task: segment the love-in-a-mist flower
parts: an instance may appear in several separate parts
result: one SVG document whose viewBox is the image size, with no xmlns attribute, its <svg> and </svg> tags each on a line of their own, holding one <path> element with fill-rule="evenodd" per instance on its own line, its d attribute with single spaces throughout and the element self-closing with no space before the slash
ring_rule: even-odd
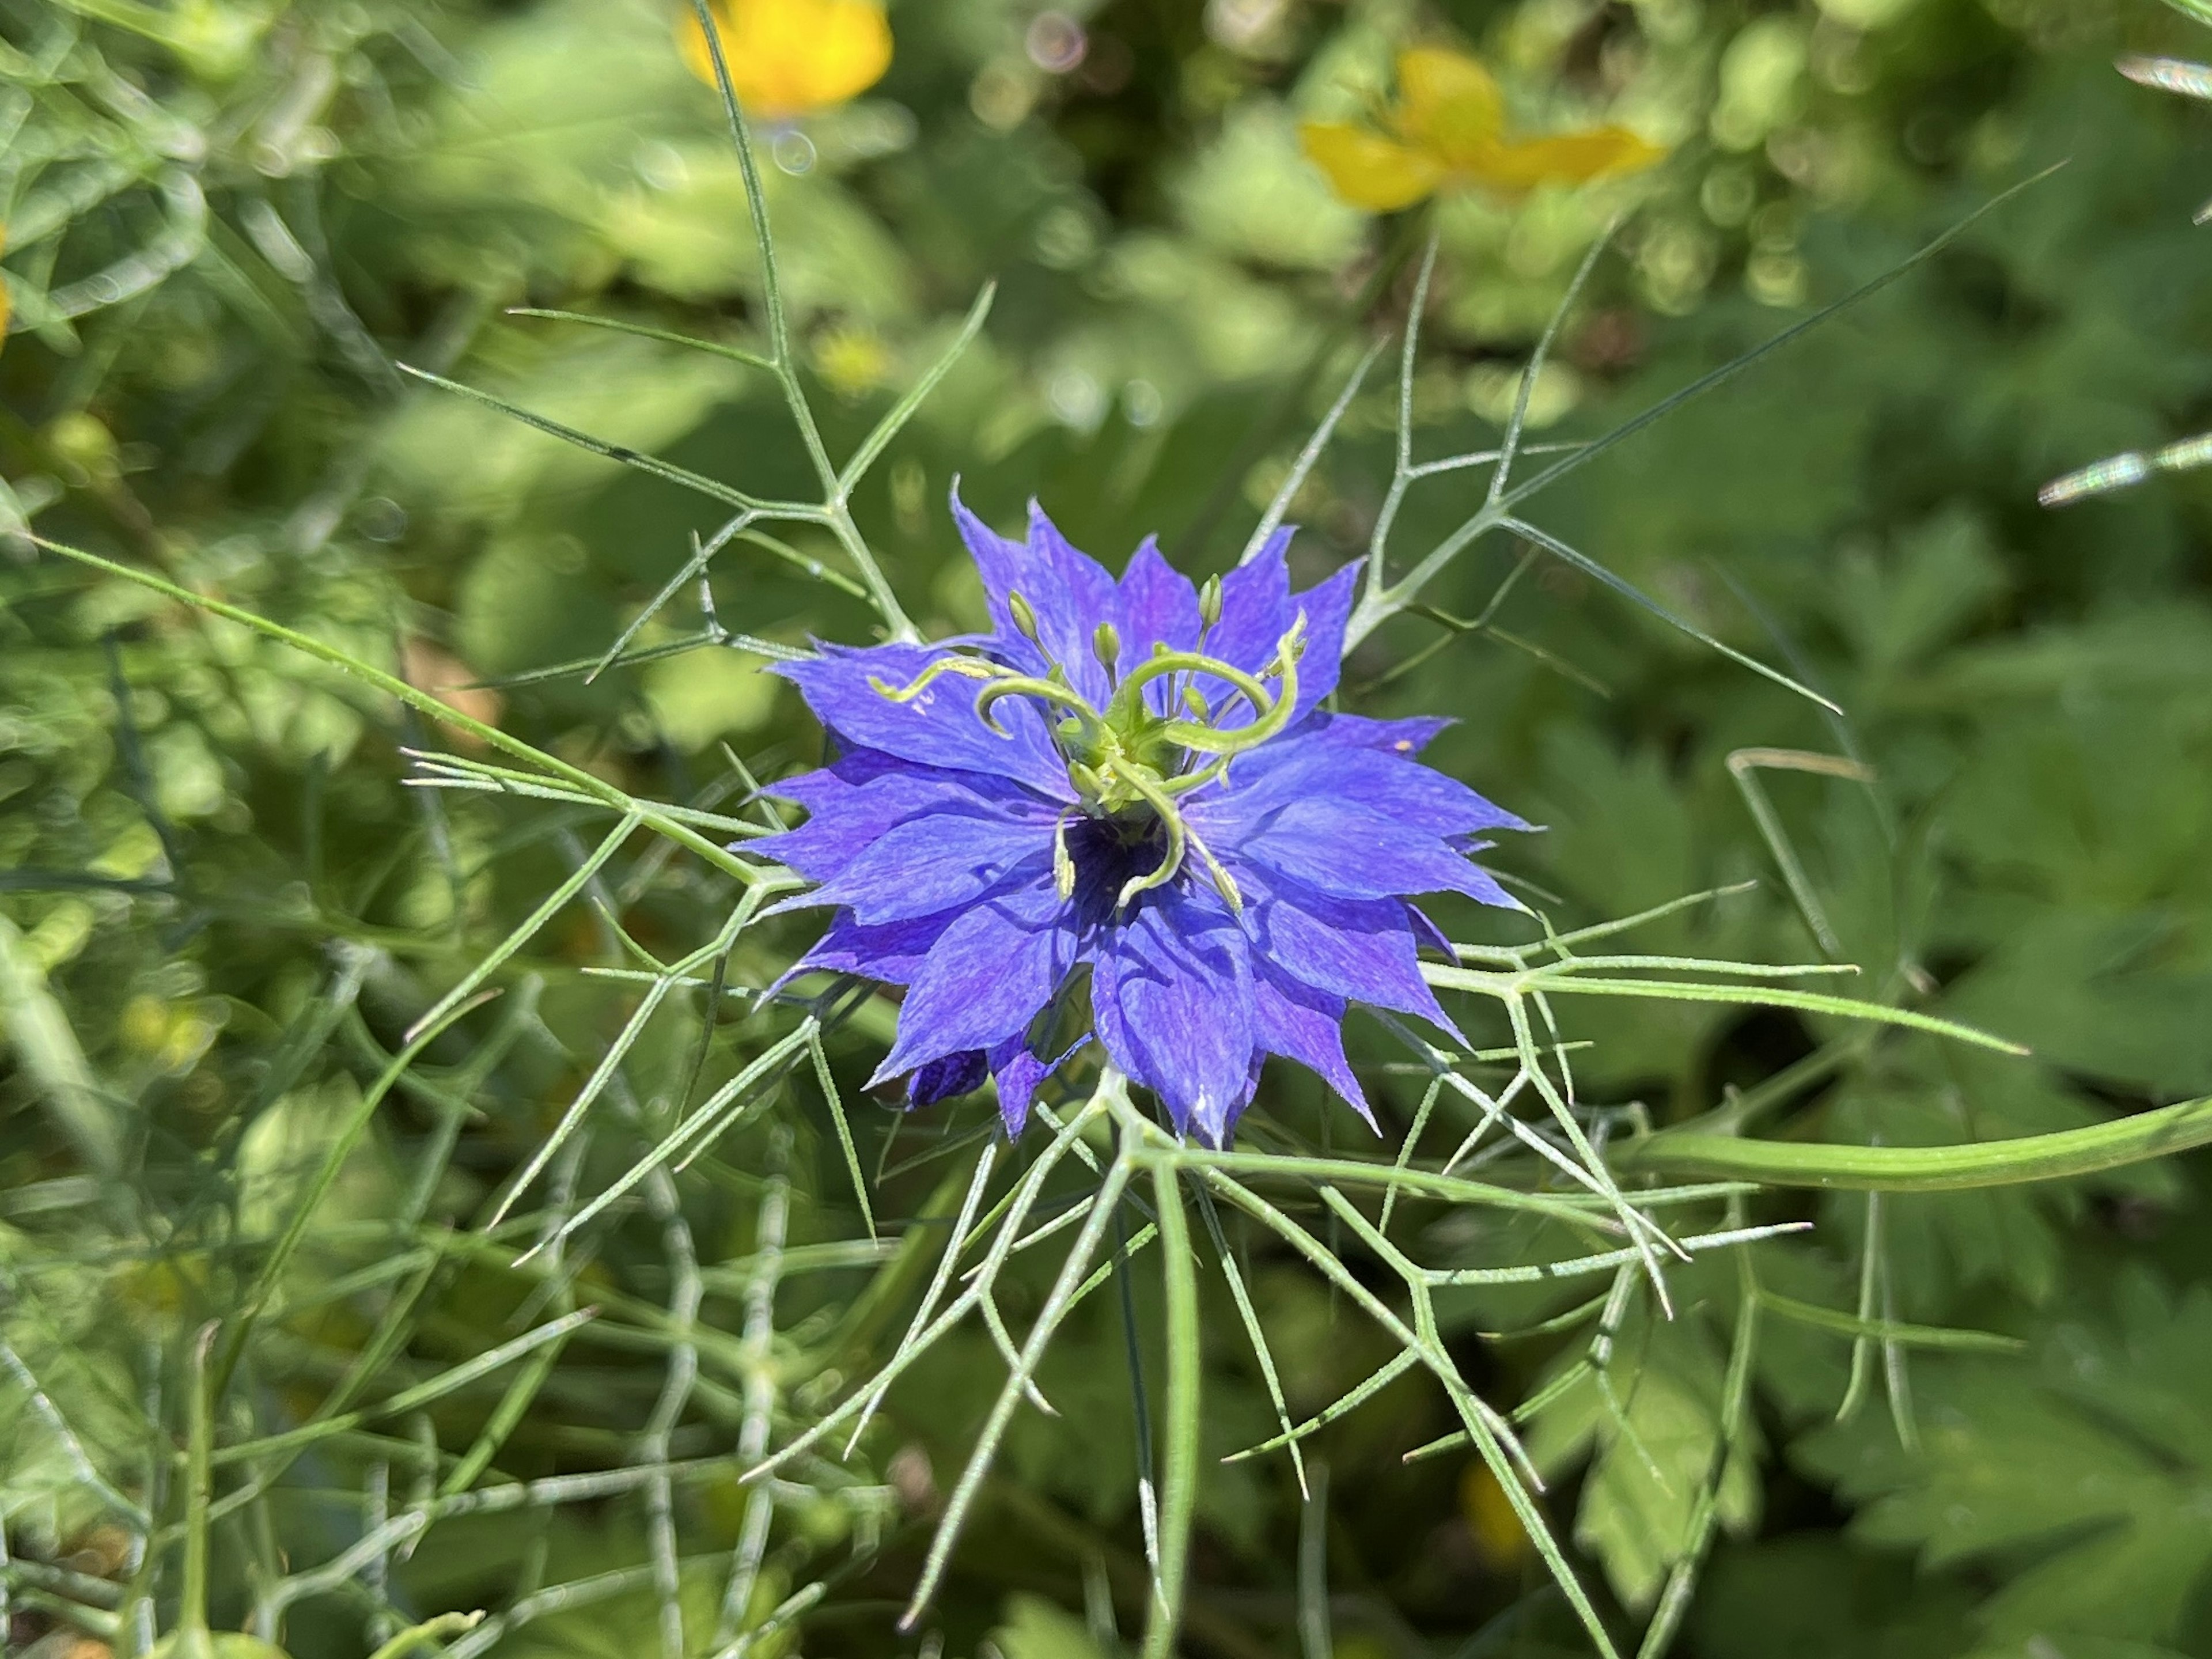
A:
<svg viewBox="0 0 2212 1659">
<path fill-rule="evenodd" d="M 801 828 L 743 845 L 819 884 L 789 903 L 836 908 L 828 933 L 792 973 L 825 969 L 906 987 L 895 1042 L 871 1086 L 903 1078 L 914 1105 L 972 1090 L 994 1073 L 1009 1133 L 1018 1132 L 1060 1043 L 1097 1040 L 1126 1075 L 1154 1092 L 1177 1130 L 1224 1142 L 1271 1053 L 1304 1064 L 1369 1115 L 1341 1042 L 1341 1022 L 1354 1002 L 1413 1015 L 1452 1030 L 1420 973 L 1416 948 L 1439 937 L 1409 896 L 1451 891 L 1504 907 L 1516 902 L 1468 856 L 1486 833 L 1526 824 L 1413 757 L 1444 721 L 1378 720 L 1328 712 L 1358 567 L 1293 595 L 1279 532 L 1257 558 L 1200 590 L 1146 541 L 1119 581 L 1069 544 L 1034 505 L 1025 543 L 1000 538 L 954 500 L 954 512 L 981 575 L 994 626 L 989 634 L 933 645 L 832 646 L 777 670 L 795 683 L 840 750 L 832 764 L 774 787 L 811 814 Z"/>
<path fill-rule="evenodd" d="M 892 37 L 882 7 L 871 0 L 709 0 L 732 88 L 746 115 L 766 122 L 784 121 L 848 100 L 879 81 L 892 60 Z M 678 40 L 687 64 L 702 80 L 714 84 L 712 58 L 696 12 L 686 4 L 677 22 Z"/>
<path fill-rule="evenodd" d="M 1398 57 L 1399 103 L 1383 117 L 1383 130 L 1344 122 L 1307 122 L 1299 130 L 1304 153 L 1328 174 L 1334 191 L 1350 204 L 1376 211 L 1399 210 L 1440 191 L 1476 186 L 1500 195 L 1518 196 L 1548 182 L 1577 183 L 1644 168 L 1662 157 L 1664 152 L 1622 126 L 1610 125 L 1522 140 L 1506 136 L 1504 97 L 1488 70 L 1477 59 L 1445 48 L 1413 48 Z"/>
</svg>

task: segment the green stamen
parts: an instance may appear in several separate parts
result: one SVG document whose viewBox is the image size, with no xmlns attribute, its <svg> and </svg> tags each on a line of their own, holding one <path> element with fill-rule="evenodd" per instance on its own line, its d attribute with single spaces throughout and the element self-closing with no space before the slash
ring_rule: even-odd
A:
<svg viewBox="0 0 2212 1659">
<path fill-rule="evenodd" d="M 970 678 L 989 679 L 1010 674 L 1013 672 L 975 658 L 949 655 L 929 665 L 903 689 L 895 688 L 878 676 L 870 676 L 870 687 L 893 702 L 903 704 L 915 701 L 933 681 L 948 674 Z"/>
<path fill-rule="evenodd" d="M 1059 897 L 1064 902 L 1073 897 L 1076 884 L 1077 871 L 1066 845 L 1066 833 L 1068 813 L 1063 811 L 1054 823 L 1053 863 L 1055 888 Z"/>
<path fill-rule="evenodd" d="M 1234 915 L 1241 918 L 1243 912 L 1243 902 L 1239 890 L 1232 878 L 1195 830 L 1185 828 L 1190 845 L 1199 854 L 1214 886 Z"/>
</svg>

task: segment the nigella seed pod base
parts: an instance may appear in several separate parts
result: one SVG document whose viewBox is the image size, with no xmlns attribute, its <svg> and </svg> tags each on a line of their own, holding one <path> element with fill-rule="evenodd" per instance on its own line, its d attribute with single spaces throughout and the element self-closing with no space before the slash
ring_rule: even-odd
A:
<svg viewBox="0 0 2212 1659">
<path fill-rule="evenodd" d="M 1342 1046 L 1341 1021 L 1354 1002 L 1418 1016 L 1458 1037 L 1420 974 L 1418 945 L 1441 938 L 1410 898 L 1445 890 L 1520 908 L 1469 856 L 1488 832 L 1529 826 L 1414 757 L 1444 721 L 1371 720 L 1328 712 L 1358 567 L 1291 594 L 1281 532 L 1255 558 L 1200 592 L 1146 541 L 1119 581 L 1066 541 L 1034 504 L 1025 543 L 1000 538 L 954 496 L 952 510 L 982 576 L 994 628 L 988 634 L 933 645 L 833 646 L 777 670 L 797 685 L 841 752 L 833 764 L 773 787 L 811 814 L 801 828 L 743 845 L 817 884 L 788 905 L 834 908 L 829 932 L 791 971 L 836 970 L 907 988 L 894 1045 L 871 1085 L 904 1079 L 910 1104 L 927 1104 L 996 1080 L 1008 1133 L 1019 1133 L 1038 1086 L 1068 1055 L 1048 1053 L 1052 1012 L 1087 979 L 1090 1030 L 1117 1066 L 1158 1097 L 1177 1132 L 1225 1143 L 1271 1053 L 1306 1065 L 1372 1122 Z"/>
</svg>

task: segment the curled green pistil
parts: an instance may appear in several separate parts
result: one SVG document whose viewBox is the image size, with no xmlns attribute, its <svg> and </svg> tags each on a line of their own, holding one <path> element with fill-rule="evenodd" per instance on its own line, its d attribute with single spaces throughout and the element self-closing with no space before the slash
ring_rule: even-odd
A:
<svg viewBox="0 0 2212 1659">
<path fill-rule="evenodd" d="M 1085 814 L 1103 819 L 1157 818 L 1166 842 L 1158 866 L 1123 884 L 1115 908 L 1175 879 L 1194 852 L 1231 912 L 1242 915 L 1243 897 L 1222 863 L 1184 822 L 1176 799 L 1223 777 L 1231 759 L 1280 735 L 1297 714 L 1299 661 L 1305 647 L 1306 615 L 1300 611 L 1265 666 L 1256 675 L 1203 651 L 1214 617 L 1209 614 L 1196 650 L 1176 651 L 1162 645 L 1114 682 L 1121 657 L 1121 640 L 1110 624 L 1099 624 L 1091 646 L 1114 690 L 1102 711 L 1073 687 L 1064 667 L 1047 655 L 1048 672 L 1041 677 L 978 658 L 949 654 L 931 664 L 902 689 L 872 678 L 872 687 L 894 702 L 911 703 L 935 680 L 948 675 L 985 681 L 973 703 L 977 717 L 998 737 L 1013 738 L 994 711 L 1007 698 L 1028 698 L 1041 705 Z M 1070 814 L 1063 814 L 1054 831 L 1054 884 L 1063 900 L 1073 896 L 1077 872 L 1066 842 Z M 1037 643 L 1034 613 L 1018 593 L 1012 593 L 1008 604 L 1019 632 Z M 1146 689 L 1165 679 L 1174 714 L 1157 714 L 1145 698 Z M 1201 678 L 1225 683 L 1231 690 L 1217 706 L 1198 689 Z M 1240 703 L 1249 704 L 1253 718 L 1240 726 L 1221 723 Z"/>
<path fill-rule="evenodd" d="M 995 735 L 1010 739 L 1013 734 L 998 722 L 990 711 L 997 702 L 1011 696 L 1030 696 L 1045 703 L 1072 710 L 1079 728 L 1097 724 L 1098 717 L 1084 699 L 1066 685 L 1052 679 L 1010 674 L 986 686 L 976 696 L 975 706 L 976 714 Z"/>
</svg>

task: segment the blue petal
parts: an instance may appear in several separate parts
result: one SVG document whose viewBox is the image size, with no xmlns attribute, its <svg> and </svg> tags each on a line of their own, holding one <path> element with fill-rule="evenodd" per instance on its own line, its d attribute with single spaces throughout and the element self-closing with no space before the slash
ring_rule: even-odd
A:
<svg viewBox="0 0 2212 1659">
<path fill-rule="evenodd" d="M 1024 1037 L 1017 1036 L 990 1051 L 989 1062 L 996 1083 L 1003 1121 L 1009 1139 L 1018 1136 L 1025 1124 L 1038 1090 L 1054 1072 L 1089 1040 L 1085 1036 L 1056 1059 L 1048 1060 L 1033 1052 Z"/>
<path fill-rule="evenodd" d="M 986 1056 L 982 1050 L 965 1050 L 925 1063 L 908 1074 L 906 1082 L 906 1104 L 909 1109 L 919 1109 L 979 1089 L 989 1072 Z"/>
<path fill-rule="evenodd" d="M 1098 562 L 1071 546 L 1034 500 L 1030 502 L 1028 542 L 1030 557 L 1029 578 L 1038 591 L 1022 590 L 1036 614 L 1041 645 L 1065 668 L 1075 690 L 1096 708 L 1104 706 L 1112 687 L 1094 649 L 1095 631 L 1102 622 L 1121 628 L 1120 597 L 1115 580 Z"/>
<path fill-rule="evenodd" d="M 1007 738 L 993 732 L 973 711 L 977 684 L 953 674 L 940 678 L 909 702 L 895 702 L 870 684 L 876 678 L 896 689 L 908 684 L 930 664 L 949 653 L 940 647 L 890 644 L 860 650 L 824 646 L 815 658 L 778 665 L 775 672 L 794 683 L 821 721 L 848 743 L 914 763 L 1012 778 L 1060 801 L 1073 799 L 1062 763 L 1035 710 L 1024 703 L 1002 702 L 993 710 L 1013 735 Z"/>
<path fill-rule="evenodd" d="M 1059 902 L 1047 883 L 1042 889 L 1010 893 L 963 912 L 945 929 L 915 975 L 900 1012 L 895 1044 L 870 1081 L 870 1087 L 963 1048 L 988 1050 L 1021 1034 L 1051 997 L 1073 961 L 1073 932 L 1053 916 Z"/>
<path fill-rule="evenodd" d="M 951 923 L 952 916 L 941 915 L 874 927 L 858 922 L 848 913 L 837 916 L 815 946 L 771 987 L 772 990 L 808 972 L 822 970 L 853 974 L 890 984 L 910 984 L 921 971 L 928 953 Z"/>
<path fill-rule="evenodd" d="M 975 902 L 1010 880 L 1049 878 L 1052 834 L 1048 824 L 942 813 L 901 823 L 883 834 L 817 889 L 781 902 L 774 910 L 831 906 L 849 908 L 863 923 L 877 924 L 922 916 Z"/>
<path fill-rule="evenodd" d="M 1101 622 L 1120 625 L 1121 606 L 1115 583 L 1100 564 L 1071 546 L 1033 501 L 1026 543 L 1016 543 L 993 532 L 960 501 L 956 489 L 952 501 L 957 525 L 979 568 L 997 637 L 991 642 L 994 653 L 1028 673 L 1042 676 L 1056 663 L 1065 669 L 1074 689 L 1096 706 L 1102 705 L 1110 687 L 1092 648 L 1095 631 Z M 1010 601 L 1018 592 L 1035 618 L 1038 639 L 1033 643 L 1016 627 Z"/>
<path fill-rule="evenodd" d="M 1266 1051 L 1295 1060 L 1317 1073 L 1374 1128 L 1376 1121 L 1357 1078 L 1351 1070 L 1343 1049 L 1341 1025 L 1346 1006 L 1343 999 L 1306 985 L 1262 958 L 1255 963 L 1254 985 L 1256 1041 Z"/>
<path fill-rule="evenodd" d="M 1109 1055 L 1131 1079 L 1157 1093 L 1178 1131 L 1193 1130 L 1218 1145 L 1246 1094 L 1254 1051 L 1252 976 L 1245 939 L 1231 916 L 1170 889 L 1146 897 L 1127 923 L 1111 930 L 1093 955 L 1092 1005 L 1094 1023 Z"/>
<path fill-rule="evenodd" d="M 981 577 L 988 609 L 996 633 L 1003 637 L 1018 665 L 1027 672 L 1043 672 L 1042 659 L 1015 628 L 1008 599 L 1012 592 L 1024 589 L 1030 553 L 1024 544 L 998 535 L 966 506 L 960 497 L 957 477 L 950 495 L 956 526 Z"/>
<path fill-rule="evenodd" d="M 776 787 L 778 792 L 808 806 L 811 817 L 798 829 L 738 844 L 746 852 L 778 860 L 812 882 L 830 881 L 868 852 L 892 829 L 924 817 L 1029 824 L 1047 836 L 1060 808 L 1017 784 L 984 775 L 918 768 L 888 773 L 854 787 L 830 777 L 828 769 Z"/>
<path fill-rule="evenodd" d="M 1294 532 L 1285 527 L 1276 532 L 1256 556 L 1223 575 L 1221 618 L 1207 637 L 1207 653 L 1249 672 L 1255 672 L 1270 660 L 1296 615 L 1290 601 L 1289 575 L 1284 555 Z"/>
<path fill-rule="evenodd" d="M 1135 551 L 1120 584 L 1123 663 L 1130 665 L 1151 657 L 1156 645 L 1164 645 L 1172 651 L 1189 651 L 1196 647 L 1201 626 L 1196 589 L 1189 579 L 1170 567 L 1158 550 L 1156 538 L 1148 536 Z M 1174 690 L 1165 678 L 1146 687 L 1146 701 L 1156 714 L 1170 714 Z"/>
<path fill-rule="evenodd" d="M 1294 597 L 1292 610 L 1305 612 L 1307 647 L 1298 665 L 1299 691 L 1294 717 L 1304 717 L 1337 689 L 1340 673 L 1344 638 L 1364 561 L 1354 561 L 1313 588 Z"/>
<path fill-rule="evenodd" d="M 1455 948 L 1448 935 L 1419 907 L 1408 902 L 1406 908 L 1417 943 L 1429 946 L 1448 959 L 1456 960 Z"/>
<path fill-rule="evenodd" d="M 1257 862 L 1322 892 L 1354 899 L 1378 899 L 1419 893 L 1455 891 L 1501 908 L 1523 909 L 1492 877 L 1435 835 L 1342 801 L 1307 798 L 1294 802 L 1273 816 L 1261 830 L 1234 843 L 1239 860 Z"/>
<path fill-rule="evenodd" d="M 1188 811 L 1201 834 L 1232 846 L 1261 831 L 1272 814 L 1301 801 L 1351 800 L 1368 811 L 1441 838 L 1495 830 L 1526 830 L 1531 827 L 1444 773 L 1384 751 L 1329 742 L 1326 732 L 1310 732 L 1303 726 L 1236 761 L 1222 785 L 1194 796 Z"/>
<path fill-rule="evenodd" d="M 1165 643 L 1171 650 L 1189 650 L 1195 645 L 1201 624 L 1196 588 L 1188 578 L 1171 567 L 1159 551 L 1156 538 L 1147 537 L 1134 552 L 1119 586 L 1125 660 L 1139 661 L 1152 654 L 1154 644 Z"/>
<path fill-rule="evenodd" d="M 1255 558 L 1228 574 L 1223 580 L 1221 623 L 1206 636 L 1206 652 L 1233 665 L 1256 673 L 1269 663 L 1300 611 L 1305 614 L 1307 646 L 1298 666 L 1299 690 L 1297 714 L 1302 717 L 1336 689 L 1344 635 L 1362 563 L 1354 562 L 1312 589 L 1291 596 L 1284 553 L 1292 532 L 1286 528 L 1275 533 Z M 1238 708 L 1222 722 L 1230 726 L 1249 723 L 1249 708 Z"/>
<path fill-rule="evenodd" d="M 1443 717 L 1419 717 L 1386 720 L 1338 713 L 1315 714 L 1299 724 L 1299 734 L 1338 746 L 1380 750 L 1410 757 L 1417 754 L 1454 721 Z"/>
<path fill-rule="evenodd" d="M 1234 872 L 1248 901 L 1246 918 L 1254 957 L 1304 984 L 1353 1001 L 1419 1016 L 1466 1044 L 1421 975 L 1407 908 L 1401 900 L 1347 900 L 1315 892 L 1282 876 L 1247 866 Z"/>
</svg>

